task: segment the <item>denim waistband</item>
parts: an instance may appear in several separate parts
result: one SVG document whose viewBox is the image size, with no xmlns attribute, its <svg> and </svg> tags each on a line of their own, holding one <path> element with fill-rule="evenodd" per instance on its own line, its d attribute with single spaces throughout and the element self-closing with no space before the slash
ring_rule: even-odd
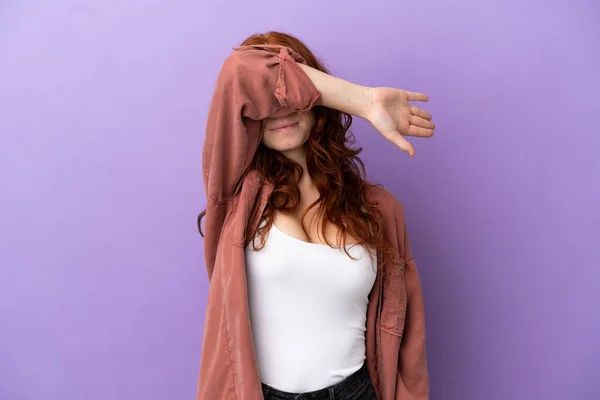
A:
<svg viewBox="0 0 600 400">
<path fill-rule="evenodd" d="M 367 383 L 371 383 L 366 363 L 366 361 L 359 370 L 344 379 L 340 382 L 326 388 L 314 391 L 301 393 L 292 393 L 279 390 L 262 383 L 263 393 L 277 399 L 286 400 L 291 399 L 296 400 L 328 400 L 333 398 L 338 399 L 343 399 L 352 396 L 356 391 Z"/>
</svg>

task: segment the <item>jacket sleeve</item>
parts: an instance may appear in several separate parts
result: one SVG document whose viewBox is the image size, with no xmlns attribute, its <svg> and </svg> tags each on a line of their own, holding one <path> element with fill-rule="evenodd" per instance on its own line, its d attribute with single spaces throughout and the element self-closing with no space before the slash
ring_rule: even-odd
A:
<svg viewBox="0 0 600 400">
<path fill-rule="evenodd" d="M 204 142 L 202 160 L 203 177 L 207 200 L 207 204 L 204 225 L 205 239 L 205 257 L 209 278 L 211 277 L 218 243 L 229 202 L 233 198 L 236 187 L 253 158 L 260 141 L 261 118 L 284 116 L 294 112 L 305 113 L 315 105 L 322 104 L 320 94 L 312 82 L 296 62 L 307 64 L 304 58 L 290 48 L 276 45 L 252 45 L 233 48 L 234 52 L 227 57 L 219 73 L 209 109 Z"/>
<path fill-rule="evenodd" d="M 426 346 L 425 317 L 423 296 L 416 264 L 411 251 L 405 222 L 399 228 L 403 229 L 403 236 L 404 247 L 405 275 L 407 294 L 407 305 L 404 331 L 400 348 L 398 373 L 400 385 L 399 390 L 402 394 L 398 393 L 397 398 L 402 399 L 425 400 L 429 398 L 429 379 L 426 355 Z"/>
</svg>

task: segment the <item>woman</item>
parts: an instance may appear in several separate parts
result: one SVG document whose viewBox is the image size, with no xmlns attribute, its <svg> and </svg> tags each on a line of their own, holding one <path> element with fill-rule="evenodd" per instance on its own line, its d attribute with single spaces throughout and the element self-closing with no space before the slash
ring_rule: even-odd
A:
<svg viewBox="0 0 600 400">
<path fill-rule="evenodd" d="M 425 350 L 425 329 L 423 303 L 419 280 L 406 233 L 402 205 L 388 191 L 366 181 L 358 150 L 350 148 L 352 136 L 349 130 L 353 115 L 367 119 L 385 137 L 412 156 L 415 150 L 401 135 L 428 137 L 434 133 L 430 115 L 407 101 L 427 101 L 427 96 L 392 88 L 366 88 L 329 75 L 310 50 L 294 36 L 276 32 L 248 37 L 225 61 L 217 79 L 208 117 L 203 156 L 203 172 L 207 197 L 204 227 L 205 257 L 210 282 L 197 399 L 290 399 L 383 400 L 428 399 L 429 386 Z"/>
</svg>

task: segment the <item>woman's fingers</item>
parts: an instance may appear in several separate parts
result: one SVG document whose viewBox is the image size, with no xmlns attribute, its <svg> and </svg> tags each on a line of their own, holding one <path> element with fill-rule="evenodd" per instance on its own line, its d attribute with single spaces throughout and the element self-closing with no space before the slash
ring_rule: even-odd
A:
<svg viewBox="0 0 600 400">
<path fill-rule="evenodd" d="M 415 151 L 412 145 L 399 133 L 397 133 L 392 140 L 392 141 L 396 146 L 402 150 L 407 152 L 411 157 L 414 156 Z"/>
<path fill-rule="evenodd" d="M 426 119 L 419 116 L 412 115 L 410 118 L 410 125 L 414 125 L 420 127 L 429 129 L 433 129 L 435 128 L 435 124 L 429 120 Z"/>
<path fill-rule="evenodd" d="M 426 128 L 411 124 L 408 130 L 407 136 L 425 137 L 430 137 L 434 134 L 434 130 L 431 128 Z"/>
<path fill-rule="evenodd" d="M 407 90 L 407 100 L 410 101 L 421 101 L 425 102 L 428 101 L 428 96 L 422 93 L 414 92 L 408 92 Z"/>
<path fill-rule="evenodd" d="M 430 121 L 432 117 L 430 113 L 418 107 L 410 105 L 409 108 L 410 111 L 413 116 L 418 116 L 422 118 L 426 119 Z"/>
</svg>

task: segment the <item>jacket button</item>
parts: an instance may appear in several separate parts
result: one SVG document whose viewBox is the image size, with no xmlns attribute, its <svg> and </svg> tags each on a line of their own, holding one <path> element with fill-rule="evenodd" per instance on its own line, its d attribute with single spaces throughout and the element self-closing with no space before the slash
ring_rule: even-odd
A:
<svg viewBox="0 0 600 400">
<path fill-rule="evenodd" d="M 262 176 L 259 176 L 256 178 L 257 182 L 261 183 L 262 181 Z"/>
</svg>

